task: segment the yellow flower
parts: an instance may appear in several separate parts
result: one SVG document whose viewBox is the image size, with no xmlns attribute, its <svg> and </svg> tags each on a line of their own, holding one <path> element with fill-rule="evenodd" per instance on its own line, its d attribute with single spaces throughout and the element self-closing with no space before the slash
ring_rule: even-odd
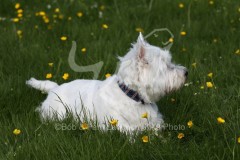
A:
<svg viewBox="0 0 240 160">
<path fill-rule="evenodd" d="M 107 24 L 103 24 L 102 27 L 104 29 L 108 29 L 109 28 Z"/>
<path fill-rule="evenodd" d="M 60 11 L 59 7 L 58 9 L 57 7 L 55 10 L 55 13 L 59 13 Z"/>
<path fill-rule="evenodd" d="M 218 116 L 217 120 L 219 124 L 225 123 L 225 120 L 223 118 L 219 117 Z"/>
<path fill-rule="evenodd" d="M 19 18 L 13 18 L 12 21 L 15 22 L 19 22 Z"/>
<path fill-rule="evenodd" d="M 209 72 L 207 76 L 211 78 L 212 78 L 213 74 L 211 71 L 210 74 Z"/>
<path fill-rule="evenodd" d="M 143 34 L 144 30 L 140 27 L 138 27 L 134 30 L 136 30 L 136 32 L 142 32 Z"/>
<path fill-rule="evenodd" d="M 48 17 L 44 16 L 43 15 L 43 20 L 45 23 L 49 23 L 49 21 L 50 21 Z"/>
<path fill-rule="evenodd" d="M 191 120 L 187 122 L 188 127 L 191 128 L 193 126 L 193 122 Z"/>
<path fill-rule="evenodd" d="M 180 32 L 181 37 L 182 36 L 185 36 L 187 34 L 185 33 L 187 32 L 184 31 Z"/>
<path fill-rule="evenodd" d="M 23 13 L 23 10 L 22 9 L 18 9 L 17 12 L 18 14 Z"/>
<path fill-rule="evenodd" d="M 238 137 L 237 142 L 240 143 L 240 137 Z"/>
<path fill-rule="evenodd" d="M 16 3 L 15 5 L 15 9 L 19 9 L 20 7 L 20 3 Z"/>
<path fill-rule="evenodd" d="M 71 19 L 72 21 L 72 17 L 68 17 L 69 22 Z"/>
<path fill-rule="evenodd" d="M 184 134 L 182 133 L 178 133 L 178 137 L 177 135 L 178 139 L 180 139 L 184 138 Z"/>
<path fill-rule="evenodd" d="M 212 88 L 213 86 L 212 82 L 206 82 L 206 86 L 209 88 Z"/>
<path fill-rule="evenodd" d="M 83 13 L 82 12 L 78 12 L 77 15 L 78 17 L 82 17 L 83 15 Z"/>
<path fill-rule="evenodd" d="M 86 48 L 82 48 L 81 50 L 82 52 L 86 52 Z"/>
<path fill-rule="evenodd" d="M 48 79 L 52 78 L 52 74 L 51 73 L 47 73 L 49 74 L 46 74 L 46 78 Z"/>
<path fill-rule="evenodd" d="M 214 1 L 210 0 L 212 1 L 209 1 L 209 4 L 212 5 L 214 4 Z"/>
<path fill-rule="evenodd" d="M 22 35 L 22 31 L 21 30 L 17 30 L 17 35 L 20 36 Z"/>
<path fill-rule="evenodd" d="M 204 86 L 200 86 L 200 89 L 204 89 Z"/>
<path fill-rule="evenodd" d="M 65 80 L 67 80 L 69 78 L 69 74 L 67 73 L 63 73 L 65 74 L 61 77 Z"/>
<path fill-rule="evenodd" d="M 192 65 L 195 69 L 197 65 L 197 63 L 192 63 Z"/>
<path fill-rule="evenodd" d="M 20 12 L 17 16 L 17 17 L 21 18 L 23 16 Z"/>
<path fill-rule="evenodd" d="M 174 39 L 172 38 L 170 38 L 169 41 L 171 43 L 173 43 Z"/>
<path fill-rule="evenodd" d="M 41 16 L 45 16 L 47 14 L 43 11 L 40 11 L 39 14 Z"/>
<path fill-rule="evenodd" d="M 111 77 L 111 75 L 112 74 L 108 73 L 104 76 L 107 78 Z"/>
<path fill-rule="evenodd" d="M 141 115 L 142 118 L 146 118 L 147 120 L 148 116 L 148 113 L 146 112 Z"/>
<path fill-rule="evenodd" d="M 89 128 L 87 123 L 83 123 L 82 122 L 81 127 L 83 130 L 87 130 Z"/>
<path fill-rule="evenodd" d="M 48 66 L 53 67 L 53 63 L 51 61 L 49 64 L 48 62 Z"/>
<path fill-rule="evenodd" d="M 148 143 L 149 141 L 149 137 L 148 136 L 144 136 L 143 135 L 142 140 L 144 143 Z"/>
<path fill-rule="evenodd" d="M 182 48 L 183 53 L 184 52 L 188 50 L 186 48 Z"/>
<path fill-rule="evenodd" d="M 179 3 L 179 8 L 184 8 L 184 4 L 183 3 Z"/>
<path fill-rule="evenodd" d="M 66 36 L 62 36 L 60 39 L 63 41 L 66 41 L 67 39 L 67 37 Z"/>
<path fill-rule="evenodd" d="M 235 55 L 236 54 L 240 55 L 240 49 L 239 49 L 235 51 Z"/>
<path fill-rule="evenodd" d="M 18 135 L 22 132 L 21 131 L 20 129 L 14 129 L 13 132 L 13 134 Z"/>
<path fill-rule="evenodd" d="M 109 121 L 110 124 L 114 126 L 116 126 L 118 122 L 119 121 L 115 119 L 111 119 L 113 120 Z"/>
</svg>

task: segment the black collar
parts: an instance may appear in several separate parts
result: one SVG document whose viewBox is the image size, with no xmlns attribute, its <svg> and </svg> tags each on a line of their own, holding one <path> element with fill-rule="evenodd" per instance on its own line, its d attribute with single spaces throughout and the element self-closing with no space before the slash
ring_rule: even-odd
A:
<svg viewBox="0 0 240 160">
<path fill-rule="evenodd" d="M 142 102 L 140 103 L 145 104 L 144 100 L 141 98 L 137 91 L 135 91 L 129 88 L 123 83 L 120 83 L 118 80 L 118 84 L 121 90 L 129 97 L 134 100 L 138 102 Z"/>
</svg>

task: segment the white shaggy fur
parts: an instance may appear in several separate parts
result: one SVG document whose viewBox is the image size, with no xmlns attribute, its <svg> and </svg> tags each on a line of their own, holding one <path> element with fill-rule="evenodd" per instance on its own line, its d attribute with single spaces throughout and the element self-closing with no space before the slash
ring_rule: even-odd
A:
<svg viewBox="0 0 240 160">
<path fill-rule="evenodd" d="M 117 125 L 121 131 L 132 131 L 138 129 L 143 129 L 146 127 L 156 128 L 154 127 L 162 128 L 163 120 L 162 116 L 158 111 L 158 106 L 154 103 L 169 92 L 176 90 L 182 86 L 186 79 L 187 71 L 185 67 L 179 66 L 171 63 L 171 57 L 170 52 L 149 44 L 145 41 L 140 33 L 137 41 L 125 56 L 119 58 L 121 62 L 119 70 L 117 74 L 110 77 L 103 81 L 93 80 L 75 80 L 71 82 L 60 85 L 50 81 L 40 81 L 33 78 L 26 82 L 29 86 L 48 93 L 48 97 L 41 105 L 38 109 L 42 118 L 45 119 L 54 119 L 55 117 L 62 119 L 66 117 L 68 110 L 76 117 L 83 119 L 86 114 L 83 110 L 87 111 L 87 115 L 89 119 L 97 120 L 100 127 L 104 128 L 105 124 L 111 119 L 119 120 Z M 145 104 L 136 101 L 127 96 L 118 86 L 118 82 L 123 83 L 130 88 L 138 92 L 143 100 L 145 101 Z M 148 119 L 140 117 L 142 114 L 148 112 Z"/>
</svg>

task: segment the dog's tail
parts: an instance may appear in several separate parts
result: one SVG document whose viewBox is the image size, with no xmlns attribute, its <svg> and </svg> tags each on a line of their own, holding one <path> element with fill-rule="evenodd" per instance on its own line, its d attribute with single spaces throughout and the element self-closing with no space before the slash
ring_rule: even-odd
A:
<svg viewBox="0 0 240 160">
<path fill-rule="evenodd" d="M 58 84 L 54 82 L 47 80 L 41 81 L 43 80 L 37 80 L 34 78 L 29 79 L 31 80 L 26 81 L 26 84 L 29 85 L 29 86 L 41 91 L 45 93 L 47 93 L 54 88 L 58 86 Z"/>
</svg>

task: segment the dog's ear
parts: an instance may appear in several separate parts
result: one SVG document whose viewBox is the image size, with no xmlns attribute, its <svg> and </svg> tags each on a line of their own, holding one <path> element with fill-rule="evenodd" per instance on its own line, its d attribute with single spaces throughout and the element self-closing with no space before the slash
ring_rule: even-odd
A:
<svg viewBox="0 0 240 160">
<path fill-rule="evenodd" d="M 144 48 L 146 44 L 146 42 L 145 42 L 141 32 L 140 32 L 138 37 L 136 45 L 137 49 L 137 56 L 139 60 L 143 60 L 145 56 L 145 48 Z"/>
</svg>

